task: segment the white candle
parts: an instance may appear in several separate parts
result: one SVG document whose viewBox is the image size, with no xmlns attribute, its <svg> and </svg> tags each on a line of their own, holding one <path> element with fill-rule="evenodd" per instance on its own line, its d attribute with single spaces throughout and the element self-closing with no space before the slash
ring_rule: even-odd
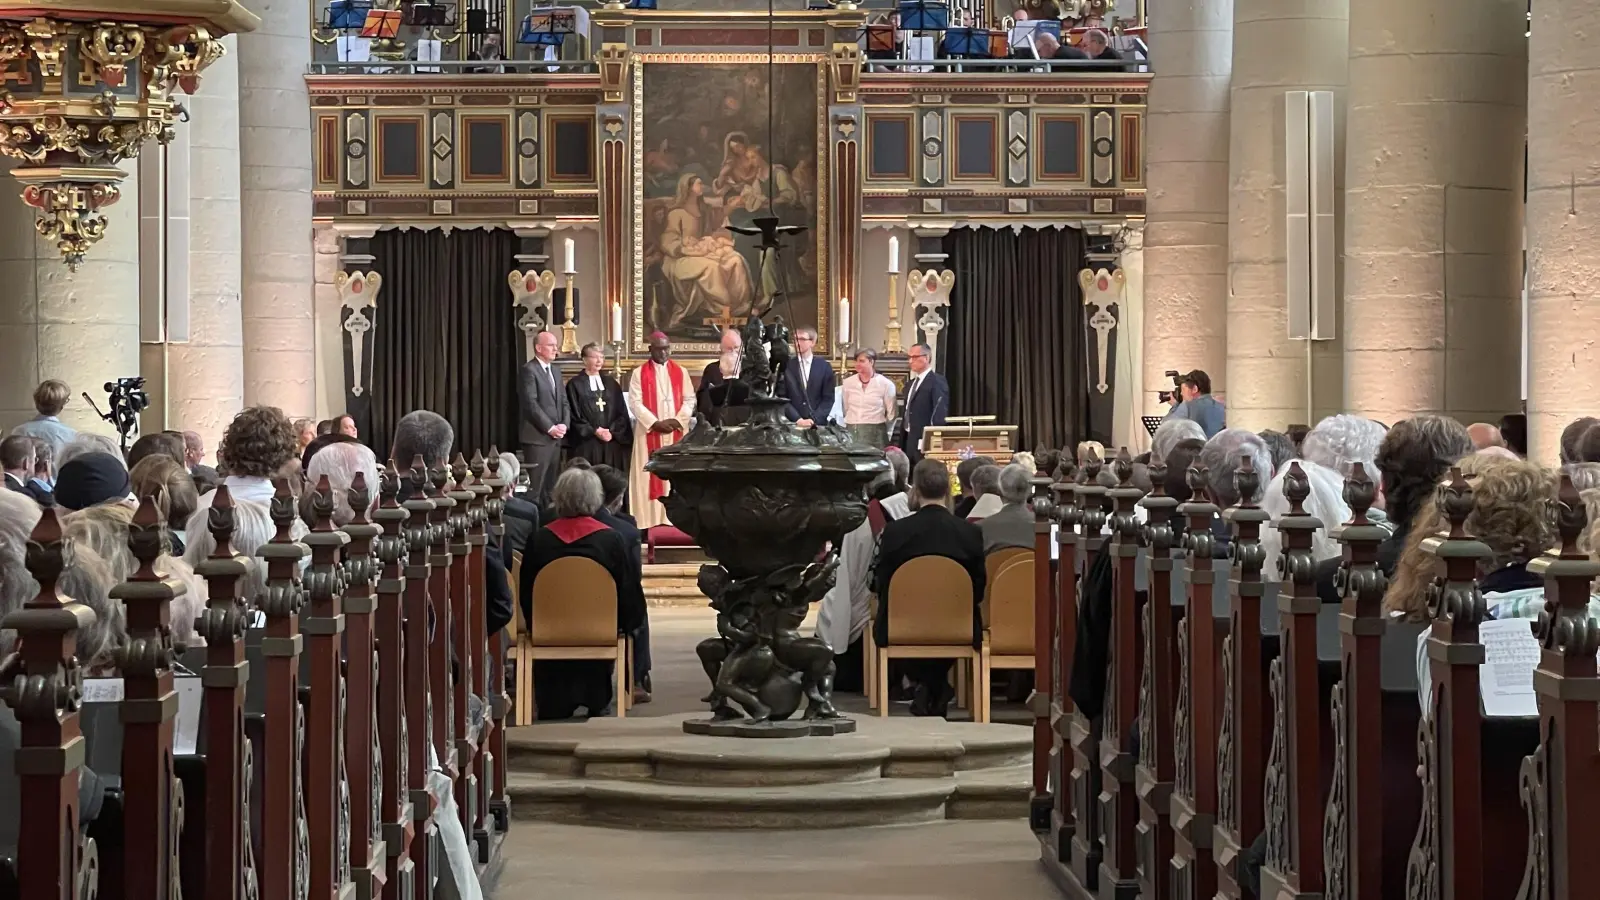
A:
<svg viewBox="0 0 1600 900">
<path fill-rule="evenodd" d="M 564 274 L 576 274 L 575 257 L 575 243 L 574 239 L 568 238 L 564 240 L 565 258 L 565 263 Z"/>
<path fill-rule="evenodd" d="M 899 274 L 900 270 L 899 249 L 899 241 L 897 236 L 891 236 L 889 240 L 889 259 L 888 274 Z"/>
<path fill-rule="evenodd" d="M 839 304 L 840 308 L 839 315 L 839 326 L 838 328 L 839 340 L 841 344 L 848 344 L 850 337 L 850 302 L 848 298 L 841 298 Z"/>
<path fill-rule="evenodd" d="M 622 304 L 613 304 L 611 322 L 611 341 L 620 343 L 623 339 L 623 319 Z"/>
</svg>

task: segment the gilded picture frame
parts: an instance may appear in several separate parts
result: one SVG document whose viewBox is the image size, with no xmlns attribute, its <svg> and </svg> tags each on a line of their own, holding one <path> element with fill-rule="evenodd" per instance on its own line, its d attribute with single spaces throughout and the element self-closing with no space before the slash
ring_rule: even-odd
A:
<svg viewBox="0 0 1600 900">
<path fill-rule="evenodd" d="M 680 98 L 685 89 L 672 90 L 666 79 L 692 77 L 715 87 L 719 77 L 736 75 L 750 83 L 758 77 L 765 97 L 768 53 L 636 53 L 632 59 L 632 271 L 627 353 L 646 354 L 649 334 L 658 329 L 670 334 L 677 352 L 713 355 L 718 349 L 715 329 L 748 313 L 740 298 L 764 299 L 753 238 L 735 237 L 714 217 L 715 224 L 697 228 L 703 217 L 688 210 L 724 209 L 743 202 L 745 213 L 727 218 L 739 225 L 773 201 L 786 224 L 803 220 L 808 229 L 798 238 L 786 238 L 782 263 L 789 302 L 777 308 L 789 327 L 816 327 L 819 353 L 832 347 L 830 313 L 833 280 L 829 252 L 830 181 L 828 168 L 828 56 L 822 53 L 775 53 L 771 58 L 778 101 L 776 147 L 766 160 L 767 109 L 743 110 L 738 133 L 719 134 L 711 127 L 716 153 L 706 150 L 707 116 L 699 113 L 697 136 L 674 135 L 663 121 L 696 120 L 699 105 L 685 115 L 656 101 L 655 93 Z M 736 154 L 749 150 L 757 176 L 741 195 Z M 793 99 L 802 86 L 815 108 L 803 110 L 806 129 L 796 120 Z M 687 155 L 722 155 L 695 168 L 675 155 L 674 139 Z M 681 260 L 682 247 L 695 241 L 703 251 L 692 260 Z M 810 138 L 806 151 L 794 151 L 792 138 L 803 131 Z M 733 100 L 723 97 L 724 113 Z"/>
</svg>

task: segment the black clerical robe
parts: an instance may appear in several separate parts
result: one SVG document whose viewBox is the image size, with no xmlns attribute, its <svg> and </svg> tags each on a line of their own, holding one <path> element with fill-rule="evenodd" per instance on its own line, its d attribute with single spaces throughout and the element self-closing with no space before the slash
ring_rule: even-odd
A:
<svg viewBox="0 0 1600 900">
<path fill-rule="evenodd" d="M 748 386 L 736 379 L 728 379 L 722 374 L 719 361 L 714 361 L 704 369 L 697 393 L 697 410 L 711 425 L 734 425 L 744 423 L 748 418 L 749 410 L 747 402 L 749 394 Z"/>
<path fill-rule="evenodd" d="M 598 394 L 591 389 L 589 374 L 581 372 L 568 381 L 566 387 L 571 415 L 571 421 L 567 438 L 569 457 L 581 457 L 596 465 L 605 464 L 625 473 L 629 471 L 632 441 L 632 426 L 622 389 L 615 379 L 603 372 L 600 376 L 602 389 Z M 598 428 L 609 429 L 613 438 L 604 442 L 595 434 Z"/>
<path fill-rule="evenodd" d="M 634 634 L 644 623 L 646 611 L 640 575 L 623 535 L 592 517 L 559 518 L 534 532 L 525 546 L 519 582 L 519 603 L 527 621 L 533 622 L 532 588 L 540 570 L 560 557 L 578 556 L 595 560 L 613 576 L 617 590 L 617 616 L 619 633 Z M 612 664 L 602 660 L 552 660 L 534 662 L 535 698 L 539 719 L 570 718 L 579 706 L 586 707 L 590 715 L 596 715 L 609 706 L 613 699 Z"/>
</svg>

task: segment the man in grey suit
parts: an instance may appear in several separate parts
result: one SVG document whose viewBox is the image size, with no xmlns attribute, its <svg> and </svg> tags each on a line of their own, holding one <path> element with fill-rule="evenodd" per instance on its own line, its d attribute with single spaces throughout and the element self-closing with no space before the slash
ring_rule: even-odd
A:
<svg viewBox="0 0 1600 900">
<path fill-rule="evenodd" d="M 557 342 L 554 334 L 547 331 L 537 335 L 534 351 L 536 357 L 528 361 L 521 370 L 519 386 L 519 399 L 521 418 L 519 439 L 523 449 L 528 471 L 530 490 L 539 505 L 547 504 L 558 473 L 559 453 L 568 429 L 570 410 L 560 367 L 555 361 L 557 354 Z"/>
<path fill-rule="evenodd" d="M 1028 504 L 1034 474 L 1021 464 L 1010 464 L 1001 471 L 998 492 L 1004 504 L 1000 510 L 986 517 L 978 523 L 983 534 L 985 555 L 1007 547 L 1030 549 L 1035 546 L 1035 516 Z"/>
</svg>

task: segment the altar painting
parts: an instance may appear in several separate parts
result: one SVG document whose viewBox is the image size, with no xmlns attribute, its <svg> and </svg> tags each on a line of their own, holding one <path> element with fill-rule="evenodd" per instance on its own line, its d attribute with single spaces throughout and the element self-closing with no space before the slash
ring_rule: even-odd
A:
<svg viewBox="0 0 1600 900">
<path fill-rule="evenodd" d="M 636 133 L 636 244 L 641 255 L 635 289 L 637 335 L 665 331 L 683 350 L 714 350 L 722 325 L 743 321 L 766 294 L 757 237 L 733 234 L 725 226 L 749 226 L 771 208 L 783 224 L 804 225 L 807 231 L 785 239 L 776 276 L 788 299 L 776 310 L 793 326 L 819 327 L 827 280 L 825 248 L 820 237 L 826 214 L 826 175 L 820 175 L 822 69 L 815 61 L 780 61 L 770 67 L 774 95 L 769 136 L 768 66 L 763 55 L 751 55 L 728 62 L 653 61 L 639 66 L 636 102 L 644 124 Z"/>
</svg>

